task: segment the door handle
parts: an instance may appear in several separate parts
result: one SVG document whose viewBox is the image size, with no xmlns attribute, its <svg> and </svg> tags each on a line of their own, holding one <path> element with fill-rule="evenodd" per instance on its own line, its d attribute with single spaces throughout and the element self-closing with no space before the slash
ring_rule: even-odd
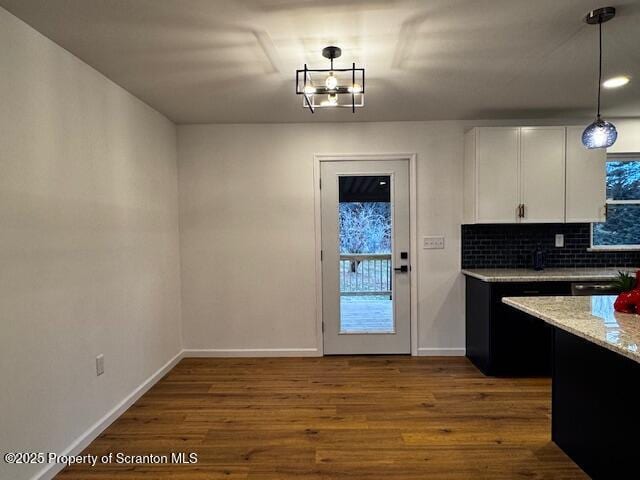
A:
<svg viewBox="0 0 640 480">
<path fill-rule="evenodd" d="M 394 268 L 394 271 L 403 273 L 407 273 L 408 271 L 408 266 L 406 265 L 402 265 L 402 266 Z"/>
</svg>

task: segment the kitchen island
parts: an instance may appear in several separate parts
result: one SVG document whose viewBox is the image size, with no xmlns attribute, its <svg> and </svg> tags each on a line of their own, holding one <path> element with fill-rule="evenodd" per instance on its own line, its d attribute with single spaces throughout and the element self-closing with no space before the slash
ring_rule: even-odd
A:
<svg viewBox="0 0 640 480">
<path fill-rule="evenodd" d="M 616 313 L 613 308 L 614 296 L 586 296 L 580 297 L 562 296 L 558 297 L 512 297 L 502 298 L 505 304 L 540 320 L 553 327 L 552 367 L 552 439 L 561 448 L 593 479 L 637 478 L 638 433 L 640 426 L 640 316 Z"/>
</svg>

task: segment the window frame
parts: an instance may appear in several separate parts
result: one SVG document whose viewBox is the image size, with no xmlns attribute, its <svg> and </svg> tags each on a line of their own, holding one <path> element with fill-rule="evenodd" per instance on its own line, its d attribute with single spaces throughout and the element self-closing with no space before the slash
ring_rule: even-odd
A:
<svg viewBox="0 0 640 480">
<path fill-rule="evenodd" d="M 590 224 L 590 246 L 589 251 L 627 251 L 640 250 L 640 244 L 612 245 L 594 245 L 594 222 Z M 606 155 L 606 162 L 613 162 L 636 161 L 640 162 L 640 153 L 612 153 Z M 640 199 L 636 200 L 615 200 L 606 198 L 605 203 L 605 209 L 607 209 L 609 205 L 640 205 Z M 605 191 L 606 189 L 606 172 L 605 170 Z M 604 223 L 602 222 L 595 222 L 596 223 Z"/>
</svg>

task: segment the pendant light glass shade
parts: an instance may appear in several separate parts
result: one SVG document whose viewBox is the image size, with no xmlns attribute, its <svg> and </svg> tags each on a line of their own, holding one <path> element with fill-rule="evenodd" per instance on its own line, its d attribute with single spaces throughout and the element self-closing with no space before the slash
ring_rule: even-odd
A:
<svg viewBox="0 0 640 480">
<path fill-rule="evenodd" d="M 584 131 L 582 137 L 582 143 L 587 149 L 608 148 L 614 144 L 618 135 L 615 125 L 599 118 L 589 125 Z"/>
</svg>

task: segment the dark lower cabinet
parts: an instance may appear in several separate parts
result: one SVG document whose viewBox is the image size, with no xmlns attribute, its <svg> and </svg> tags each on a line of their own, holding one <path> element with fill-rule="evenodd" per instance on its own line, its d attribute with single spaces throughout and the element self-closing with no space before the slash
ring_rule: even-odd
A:
<svg viewBox="0 0 640 480">
<path fill-rule="evenodd" d="M 570 295 L 571 287 L 569 282 L 485 282 L 467 275 L 466 280 L 466 355 L 485 375 L 496 376 L 550 376 L 553 329 L 544 322 L 502 303 L 502 297 L 558 295 Z"/>
<path fill-rule="evenodd" d="M 559 329 L 555 329 L 553 353 L 552 408 L 552 440 L 593 479 L 623 479 L 638 478 L 638 433 L 640 425 L 640 364 L 623 356 Z"/>
</svg>

